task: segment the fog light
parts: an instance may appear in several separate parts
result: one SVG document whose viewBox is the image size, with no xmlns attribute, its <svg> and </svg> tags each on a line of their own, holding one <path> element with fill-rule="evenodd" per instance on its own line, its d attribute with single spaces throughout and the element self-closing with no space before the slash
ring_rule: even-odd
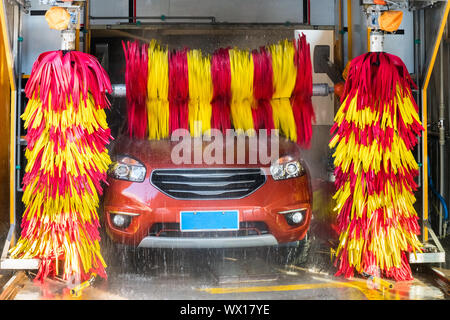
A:
<svg viewBox="0 0 450 320">
<path fill-rule="evenodd" d="M 298 224 L 301 222 L 302 222 L 303 218 L 303 214 L 299 212 L 294 212 L 296 213 L 291 214 L 290 219 L 291 219 L 293 223 Z"/>
<path fill-rule="evenodd" d="M 119 228 L 127 228 L 129 225 L 131 221 L 131 217 L 129 216 L 117 214 L 113 214 L 115 215 L 112 215 L 112 222 L 114 225 L 115 226 Z"/>
<path fill-rule="evenodd" d="M 278 214 L 283 214 L 288 224 L 293 226 L 297 226 L 304 222 L 305 216 L 307 209 L 303 208 L 299 209 L 278 212 L 280 213 Z"/>
</svg>

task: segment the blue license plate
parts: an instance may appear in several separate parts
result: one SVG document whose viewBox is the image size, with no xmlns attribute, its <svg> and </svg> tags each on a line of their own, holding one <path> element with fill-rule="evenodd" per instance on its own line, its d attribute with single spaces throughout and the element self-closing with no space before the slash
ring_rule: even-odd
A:
<svg viewBox="0 0 450 320">
<path fill-rule="evenodd" d="M 239 210 L 216 210 L 214 211 L 180 211 L 180 227 L 181 231 L 216 231 L 239 230 Z"/>
</svg>

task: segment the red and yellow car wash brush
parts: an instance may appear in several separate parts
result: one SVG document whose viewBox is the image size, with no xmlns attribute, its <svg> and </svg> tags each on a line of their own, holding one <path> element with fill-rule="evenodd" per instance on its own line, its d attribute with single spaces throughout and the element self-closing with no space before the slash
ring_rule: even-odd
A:
<svg viewBox="0 0 450 320">
<path fill-rule="evenodd" d="M 179 128 L 190 129 L 191 135 L 198 136 L 200 132 L 194 125 L 202 122 L 202 132 L 206 132 L 210 129 L 218 129 L 224 132 L 232 128 L 238 131 L 250 133 L 260 129 L 277 129 L 287 138 L 305 148 L 309 148 L 312 135 L 312 124 L 314 116 L 311 99 L 312 95 L 312 70 L 309 45 L 306 40 L 304 35 L 294 41 L 285 40 L 273 45 L 251 52 L 234 48 L 218 48 L 211 57 L 202 55 L 201 51 L 184 49 L 169 52 L 167 48 L 160 47 L 154 39 L 149 43 L 147 57 L 143 52 L 147 48 L 139 49 L 136 42 L 124 46 L 127 68 L 126 82 L 128 106 L 128 125 L 135 127 L 128 129 L 129 135 L 142 139 L 147 125 L 148 139 L 161 139 L 170 137 L 173 131 Z M 146 101 L 148 118 L 142 116 L 142 101 Z M 146 91 L 140 83 L 145 74 L 148 78 Z M 136 123 L 141 118 L 141 123 Z"/>
<path fill-rule="evenodd" d="M 414 192 L 418 188 L 414 178 L 418 173 L 418 165 L 414 158 L 412 151 L 423 128 L 418 115 L 418 108 L 412 96 L 411 88 L 415 86 L 403 62 L 396 56 L 382 52 L 370 52 L 353 59 L 350 66 L 341 105 L 335 117 L 335 123 L 331 130 L 333 136 L 329 146 L 336 149 L 334 155 L 336 192 L 334 196 L 338 213 L 337 220 L 340 232 L 340 242 L 336 251 L 335 263 L 338 268 L 337 275 L 352 277 L 355 272 L 383 276 L 397 281 L 413 279 L 407 256 L 420 250 L 418 217 L 413 205 L 415 201 Z"/>
<path fill-rule="evenodd" d="M 111 161 L 106 146 L 112 138 L 106 120 L 105 108 L 110 107 L 105 92 L 111 92 L 111 83 L 106 73 L 94 57 L 85 53 L 73 51 L 52 51 L 41 54 L 33 66 L 30 77 L 25 88 L 26 95 L 29 100 L 22 118 L 25 122 L 27 146 L 25 155 L 28 160 L 23 181 L 25 211 L 23 215 L 21 236 L 17 243 L 10 251 L 11 258 L 37 258 L 41 261 L 36 278 L 42 280 L 49 276 L 58 275 L 61 268 L 65 281 L 81 282 L 89 278 L 92 272 L 106 278 L 105 269 L 106 265 L 100 251 L 99 221 L 97 211 L 99 196 L 102 192 L 102 182 L 106 182 L 106 172 Z"/>
</svg>

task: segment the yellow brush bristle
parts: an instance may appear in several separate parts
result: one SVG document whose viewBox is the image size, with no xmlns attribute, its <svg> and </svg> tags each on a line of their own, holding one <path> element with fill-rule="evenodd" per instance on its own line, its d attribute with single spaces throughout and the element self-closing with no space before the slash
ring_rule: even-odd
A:
<svg viewBox="0 0 450 320">
<path fill-rule="evenodd" d="M 277 44 L 269 46 L 269 51 L 272 57 L 273 79 L 274 91 L 271 103 L 273 111 L 274 126 L 289 139 L 295 142 L 297 141 L 297 134 L 296 125 L 290 101 L 290 98 L 295 86 L 297 73 L 297 69 L 294 63 L 295 48 L 291 41 L 286 40 Z"/>
<path fill-rule="evenodd" d="M 168 65 L 168 53 L 167 48 L 161 48 L 154 39 L 150 43 L 148 51 L 148 92 L 147 102 L 149 139 L 156 139 L 167 138 L 169 135 L 169 111 L 168 90 L 169 86 Z"/>
<path fill-rule="evenodd" d="M 211 101 L 213 97 L 213 86 L 210 69 L 211 64 L 209 56 L 203 57 L 200 50 L 192 50 L 187 52 L 189 84 L 189 126 L 191 135 L 197 137 L 204 133 L 208 133 L 211 128 L 211 118 L 212 112 Z"/>
<path fill-rule="evenodd" d="M 236 49 L 229 50 L 231 75 L 231 91 L 232 97 L 230 107 L 232 122 L 235 130 L 238 131 L 251 132 L 254 128 L 252 112 L 253 96 L 253 70 L 254 68 L 252 55 L 247 52 Z"/>
</svg>

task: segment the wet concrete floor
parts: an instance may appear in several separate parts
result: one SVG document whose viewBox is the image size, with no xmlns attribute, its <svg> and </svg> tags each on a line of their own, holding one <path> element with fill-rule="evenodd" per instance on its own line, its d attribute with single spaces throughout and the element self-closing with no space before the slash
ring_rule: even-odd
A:
<svg viewBox="0 0 450 320">
<path fill-rule="evenodd" d="M 445 300 L 449 299 L 430 278 L 428 274 L 413 267 L 415 280 L 405 282 L 391 282 L 392 288 L 373 283 L 363 278 L 346 279 L 334 276 L 336 269 L 331 263 L 329 250 L 325 246 L 317 245 L 311 249 L 308 261 L 302 266 L 287 264 L 277 258 L 277 252 L 265 249 L 229 250 L 187 250 L 139 251 L 137 263 L 131 263 L 129 254 L 118 255 L 111 249 L 106 251 L 105 255 L 109 265 L 107 269 L 108 280 L 97 279 L 92 287 L 84 289 L 80 297 L 72 297 L 65 283 L 53 280 L 48 280 L 42 283 L 29 280 L 22 284 L 22 288 L 15 296 L 15 300 L 63 299 L 100 300 L 126 299 L 137 300 L 295 300 Z"/>
</svg>

